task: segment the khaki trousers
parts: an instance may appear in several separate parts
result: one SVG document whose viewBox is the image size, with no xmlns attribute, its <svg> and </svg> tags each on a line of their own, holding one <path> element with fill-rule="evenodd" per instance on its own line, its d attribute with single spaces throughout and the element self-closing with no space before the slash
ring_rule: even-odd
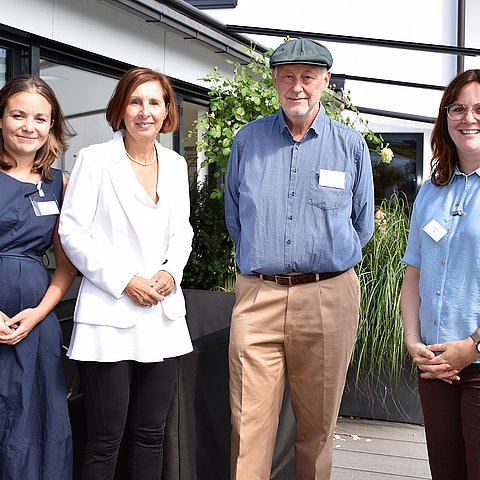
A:
<svg viewBox="0 0 480 480">
<path fill-rule="evenodd" d="M 232 461 L 231 480 L 269 480 L 273 453 L 286 377 L 289 383 L 292 407 L 296 420 L 295 457 L 295 480 L 329 480 L 331 475 L 333 435 L 357 328 L 359 305 L 359 283 L 355 271 L 351 269 L 342 275 L 320 282 L 286 287 L 252 276 L 238 276 L 236 290 L 236 303 L 233 311 L 230 338 L 229 362 L 230 370 L 230 393 L 232 432 L 231 455 Z"/>
</svg>

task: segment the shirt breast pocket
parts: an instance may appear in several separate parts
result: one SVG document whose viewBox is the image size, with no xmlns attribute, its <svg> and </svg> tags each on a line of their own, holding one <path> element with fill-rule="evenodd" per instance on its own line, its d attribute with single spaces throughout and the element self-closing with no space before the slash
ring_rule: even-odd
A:
<svg viewBox="0 0 480 480">
<path fill-rule="evenodd" d="M 315 172 L 312 172 L 311 177 L 308 201 L 310 205 L 326 210 L 330 210 L 339 208 L 344 203 L 346 188 L 340 188 L 329 186 L 319 185 L 319 173 Z"/>
</svg>

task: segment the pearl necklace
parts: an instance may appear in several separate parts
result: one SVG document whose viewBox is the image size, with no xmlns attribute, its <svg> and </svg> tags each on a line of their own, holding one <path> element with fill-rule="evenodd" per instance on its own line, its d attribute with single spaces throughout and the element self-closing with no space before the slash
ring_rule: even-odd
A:
<svg viewBox="0 0 480 480">
<path fill-rule="evenodd" d="M 156 158 L 156 153 L 155 146 L 153 146 L 152 153 L 152 159 L 149 161 L 145 163 L 143 163 L 139 161 L 132 156 L 131 156 L 127 150 L 125 150 L 127 157 L 133 162 L 141 166 L 145 166 L 144 167 L 152 165 L 155 162 Z"/>
</svg>

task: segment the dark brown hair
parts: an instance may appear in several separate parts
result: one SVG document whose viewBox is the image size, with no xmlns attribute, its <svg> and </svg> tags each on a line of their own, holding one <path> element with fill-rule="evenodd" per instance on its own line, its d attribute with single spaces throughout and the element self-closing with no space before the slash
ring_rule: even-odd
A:
<svg viewBox="0 0 480 480">
<path fill-rule="evenodd" d="M 179 120 L 177 105 L 176 105 L 174 92 L 168 77 L 160 73 L 149 68 L 135 67 L 130 69 L 122 76 L 117 85 L 108 104 L 106 112 L 106 119 L 114 131 L 126 129 L 123 118 L 131 96 L 135 89 L 141 84 L 152 81 L 158 81 L 162 86 L 164 98 L 163 99 L 167 109 L 168 114 L 163 123 L 160 133 L 166 133 L 171 132 L 177 129 Z"/>
<path fill-rule="evenodd" d="M 39 77 L 30 75 L 24 75 L 10 78 L 0 91 L 0 116 L 3 117 L 5 109 L 9 99 L 17 93 L 26 92 L 34 92 L 43 96 L 49 103 L 52 109 L 50 131 L 47 139 L 44 145 L 36 152 L 32 172 L 38 173 L 45 179 L 49 180 L 52 178 L 50 170 L 51 165 L 59 155 L 67 150 L 67 140 L 75 134 L 67 122 L 54 91 L 46 82 Z M 15 163 L 15 159 L 10 155 L 6 158 L 7 151 L 5 149 L 3 141 L 3 136 L 0 135 L 0 168 L 7 170 L 13 167 Z"/>
<path fill-rule="evenodd" d="M 464 72 L 455 77 L 445 89 L 439 108 L 438 115 L 432 133 L 431 139 L 432 155 L 431 166 L 432 172 L 431 177 L 432 183 L 438 186 L 442 186 L 448 184 L 454 175 L 455 168 L 458 164 L 458 155 L 456 147 L 448 131 L 448 120 L 445 108 L 455 102 L 459 96 L 462 89 L 467 85 L 474 82 L 480 83 L 480 69 L 472 69 Z"/>
</svg>

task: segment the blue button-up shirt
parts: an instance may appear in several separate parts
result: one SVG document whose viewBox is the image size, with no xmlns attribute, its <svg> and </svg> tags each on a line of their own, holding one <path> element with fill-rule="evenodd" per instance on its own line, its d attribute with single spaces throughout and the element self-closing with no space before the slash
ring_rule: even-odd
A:
<svg viewBox="0 0 480 480">
<path fill-rule="evenodd" d="M 251 122 L 240 130 L 234 140 L 227 170 L 225 194 L 226 224 L 236 246 L 237 263 L 242 274 L 262 273 L 275 274 L 290 272 L 331 272 L 347 270 L 361 261 L 361 250 L 373 233 L 373 212 L 374 206 L 372 174 L 370 156 L 361 133 L 328 118 L 322 108 L 302 140 L 296 141 L 289 130 L 281 110 L 277 114 Z"/>
<path fill-rule="evenodd" d="M 480 326 L 480 169 L 468 176 L 457 170 L 450 183 L 445 186 L 437 187 L 427 180 L 422 187 L 414 203 L 407 249 L 401 262 L 420 268 L 420 280 L 419 291 L 421 302 L 419 315 L 420 317 L 422 341 L 427 344 L 433 344 L 465 339 Z M 433 224 L 436 231 L 432 232 Z"/>
</svg>

